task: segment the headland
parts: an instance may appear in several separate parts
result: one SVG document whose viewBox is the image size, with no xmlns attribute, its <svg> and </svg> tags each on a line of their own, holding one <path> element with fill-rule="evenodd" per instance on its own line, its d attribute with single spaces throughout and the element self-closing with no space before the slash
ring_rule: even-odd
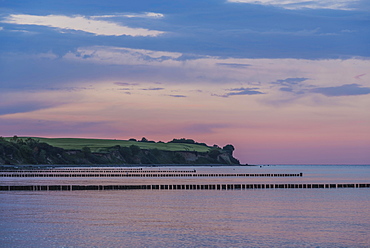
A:
<svg viewBox="0 0 370 248">
<path fill-rule="evenodd" d="M 217 145 L 209 146 L 207 144 L 197 142 L 191 139 L 174 139 L 168 142 L 160 142 L 149 141 L 144 137 L 140 140 L 133 139 L 127 140 L 105 139 L 60 138 L 19 137 L 15 136 L 13 137 L 0 137 L 0 166 L 4 167 L 25 166 L 31 167 L 38 166 L 67 166 L 78 166 L 82 165 L 89 166 L 106 166 L 110 165 L 125 166 L 153 166 L 168 165 L 172 166 L 189 165 L 201 165 L 205 166 L 228 165 L 240 165 L 239 161 L 233 157 L 234 146 L 229 144 L 221 148 Z"/>
</svg>

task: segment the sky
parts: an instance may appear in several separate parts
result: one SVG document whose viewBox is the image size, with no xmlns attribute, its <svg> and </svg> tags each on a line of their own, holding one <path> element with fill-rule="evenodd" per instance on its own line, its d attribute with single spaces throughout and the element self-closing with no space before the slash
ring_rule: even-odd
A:
<svg viewBox="0 0 370 248">
<path fill-rule="evenodd" d="M 370 164 L 370 2 L 366 0 L 142 0 L 129 1 L 115 0 L 31 0 L 0 0 L 0 136 L 69 137 L 121 139 L 133 138 L 167 142 L 175 138 L 187 138 L 213 145 L 234 144 L 234 154 L 242 163 L 255 164 Z"/>
</svg>

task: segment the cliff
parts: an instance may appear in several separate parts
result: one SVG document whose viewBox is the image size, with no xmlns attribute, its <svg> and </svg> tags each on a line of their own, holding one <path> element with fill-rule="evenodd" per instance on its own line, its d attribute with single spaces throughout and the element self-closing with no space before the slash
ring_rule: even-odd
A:
<svg viewBox="0 0 370 248">
<path fill-rule="evenodd" d="M 141 164 L 145 165 L 154 164 L 230 164 L 239 164 L 239 161 L 232 156 L 233 149 L 233 145 L 227 145 L 222 149 L 218 147 L 208 147 L 205 152 L 191 151 L 178 151 L 160 150 L 153 144 L 152 149 L 144 149 L 137 145 L 123 146 L 117 145 L 100 149 L 100 152 L 94 151 L 88 147 L 84 147 L 81 149 L 66 149 L 59 147 L 53 146 L 47 143 L 38 141 L 37 139 L 27 138 L 14 138 L 8 139 L 0 138 L 0 165 L 45 164 L 67 164 L 74 165 L 82 164 L 86 165 L 101 164 Z"/>
</svg>

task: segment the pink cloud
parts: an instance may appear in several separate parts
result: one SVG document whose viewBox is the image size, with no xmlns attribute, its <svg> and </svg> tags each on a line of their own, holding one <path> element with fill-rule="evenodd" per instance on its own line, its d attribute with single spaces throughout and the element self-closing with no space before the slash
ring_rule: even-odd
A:
<svg viewBox="0 0 370 248">
<path fill-rule="evenodd" d="M 366 75 L 367 74 L 361 74 L 354 77 L 354 78 L 359 80 L 360 78 Z"/>
</svg>

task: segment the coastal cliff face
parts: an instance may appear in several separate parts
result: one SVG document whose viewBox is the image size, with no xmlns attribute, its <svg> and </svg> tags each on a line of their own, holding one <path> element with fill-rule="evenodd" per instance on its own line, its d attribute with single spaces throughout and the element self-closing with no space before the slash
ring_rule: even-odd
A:
<svg viewBox="0 0 370 248">
<path fill-rule="evenodd" d="M 232 156 L 232 150 L 228 149 L 213 148 L 206 152 L 184 151 L 166 151 L 155 149 L 140 149 L 140 147 L 134 145 L 127 147 L 116 146 L 109 148 L 104 152 L 92 152 L 87 146 L 80 150 L 67 150 L 57 147 L 52 146 L 46 143 L 40 143 L 33 140 L 12 142 L 4 140 L 0 140 L 0 165 L 44 164 L 133 164 L 141 164 L 145 165 L 154 164 L 210 164 L 239 164 L 239 161 Z"/>
</svg>

